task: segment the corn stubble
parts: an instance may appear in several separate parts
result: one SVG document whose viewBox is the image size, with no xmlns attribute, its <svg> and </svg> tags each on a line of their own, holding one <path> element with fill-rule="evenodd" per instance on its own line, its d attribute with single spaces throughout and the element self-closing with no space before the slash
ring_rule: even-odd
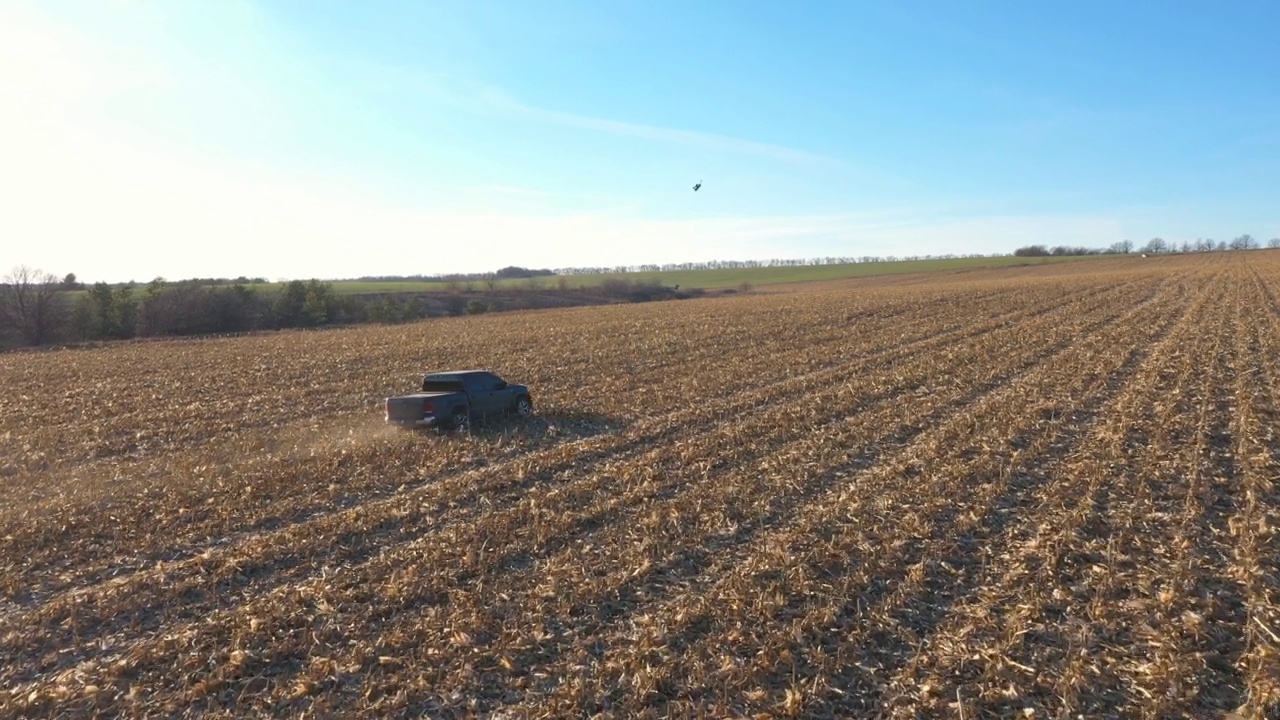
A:
<svg viewBox="0 0 1280 720">
<path fill-rule="evenodd" d="M 0 717 L 248 715 L 490 717 L 1274 717 L 1280 714 L 1280 415 L 1280 255 L 1258 252 L 1104 261 L 960 275 L 828 283 L 806 290 L 694 301 L 461 318 L 406 326 L 136 344 L 0 356 Z M 458 365 L 460 359 L 533 386 L 539 414 L 459 436 L 390 432 L 381 423 L 380 397 L 411 389 L 419 372 Z"/>
</svg>

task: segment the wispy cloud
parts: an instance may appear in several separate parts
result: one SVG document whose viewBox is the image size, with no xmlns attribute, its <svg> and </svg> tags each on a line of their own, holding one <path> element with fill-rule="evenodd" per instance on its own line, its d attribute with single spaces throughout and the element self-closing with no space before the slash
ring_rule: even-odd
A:
<svg viewBox="0 0 1280 720">
<path fill-rule="evenodd" d="M 360 63 L 360 73 L 370 73 L 381 78 L 380 88 L 385 91 L 410 94 L 474 113 L 503 116 L 608 134 L 759 157 L 789 164 L 830 169 L 853 169 L 845 160 L 809 151 L 710 132 L 673 128 L 565 112 L 530 105 L 501 89 L 479 82 L 461 79 L 439 73 L 412 72 L 406 69 Z"/>
<path fill-rule="evenodd" d="M 488 184 L 462 187 L 462 192 L 478 199 L 488 199 L 503 198 L 530 201 L 586 201 L 596 203 L 611 203 L 616 202 L 617 198 L 606 195 L 559 191 L 555 192 L 520 186 L 497 184 Z"/>
<path fill-rule="evenodd" d="M 272 277 L 333 277 L 401 272 L 443 272 L 493 269 L 495 262 L 543 267 L 679 262 L 688 260 L 1006 251 L 1027 242 L 1099 245 L 1119 238 L 1115 224 L 1105 218 L 1003 214 L 991 208 L 917 205 L 865 213 L 805 214 L 799 204 L 771 216 L 759 205 L 716 205 L 720 217 L 706 217 L 708 194 L 698 195 L 699 209 L 667 204 L 659 218 L 625 206 L 627 198 L 589 197 L 520 186 L 524 178 L 502 179 L 439 193 L 389 193 L 344 174 L 318 175 L 269 158 L 245 159 L 208 147 L 161 142 L 144 132 L 121 133 L 101 109 L 117 93 L 158 84 L 192 85 L 182 66 L 160 51 L 127 53 L 105 39 L 92 44 L 33 15 L 0 31 L 0 60 L 1 98 L 44 112 L 0 115 L 0 191 L 0 237 L 18 239 L 19 260 L 60 274 L 72 271 L 88 279 L 257 275 Z M 389 76 L 385 92 L 425 98 L 430 104 L 678 146 L 704 148 L 806 167 L 847 168 L 841 160 L 801 150 L 715 134 L 584 116 L 534 107 L 481 84 L 409 74 Z M 356 68 L 352 83 L 368 79 L 365 70 Z"/>
<path fill-rule="evenodd" d="M 849 167 L 843 160 L 797 149 L 706 132 L 662 127 L 609 119 L 578 115 L 532 107 L 501 93 L 490 91 L 482 95 L 484 102 L 496 109 L 526 118 L 564 126 L 667 143 L 686 145 L 708 149 L 757 156 L 788 163 L 842 169 Z"/>
<path fill-rule="evenodd" d="M 113 280 L 200 276 L 341 277 L 406 271 L 406 257 L 416 273 L 491 270 L 495 262 L 540 267 L 605 266 L 718 259 L 984 252 L 1005 252 L 1026 243 L 1105 245 L 1121 237 L 1115 223 L 1105 218 L 1061 216 L 954 216 L 930 207 L 855 214 L 761 216 L 748 214 L 721 217 L 657 219 L 619 210 L 584 212 L 557 211 L 537 198 L 511 203 L 509 195 L 524 196 L 520 188 L 490 188 L 471 209 L 396 204 L 349 186 L 300 181 L 297 177 L 195 156 L 176 156 L 143 149 L 96 145 L 90 137 L 69 145 L 64 138 L 49 138 L 38 151 L 46 171 L 11 189 L 12 210 L 0 218 L 0 235 L 24 239 L 21 260 L 60 274 L 71 271 L 87 278 Z M 66 198 L 76 198 L 74 212 L 66 212 Z"/>
</svg>

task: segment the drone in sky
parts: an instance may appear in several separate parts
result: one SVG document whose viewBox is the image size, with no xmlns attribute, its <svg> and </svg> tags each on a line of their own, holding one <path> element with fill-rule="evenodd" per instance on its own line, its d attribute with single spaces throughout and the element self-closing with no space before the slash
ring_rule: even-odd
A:
<svg viewBox="0 0 1280 720">
<path fill-rule="evenodd" d="M 702 181 L 700 181 L 694 185 L 693 189 L 695 192 L 699 190 L 702 185 Z"/>
</svg>

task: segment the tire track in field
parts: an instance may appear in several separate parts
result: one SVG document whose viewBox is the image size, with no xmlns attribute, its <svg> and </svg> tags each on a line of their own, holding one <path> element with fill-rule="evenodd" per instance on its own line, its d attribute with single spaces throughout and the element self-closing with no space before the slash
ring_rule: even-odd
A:
<svg viewBox="0 0 1280 720">
<path fill-rule="evenodd" d="M 432 661 L 437 663 L 435 664 L 438 664 L 439 660 L 440 659 L 435 659 Z M 330 601 L 326 601 L 327 604 Z M 509 589 L 508 587 L 507 589 Z M 362 580 L 361 581 L 362 583 Z"/>
<path fill-rule="evenodd" d="M 707 554 L 715 555 L 716 560 L 710 564 L 722 571 L 726 565 L 731 565 L 741 560 L 737 557 L 738 551 L 745 550 L 747 541 L 754 546 L 760 545 L 760 538 L 749 535 L 745 537 L 734 538 L 734 542 L 726 547 L 714 547 L 706 551 Z M 660 590 L 665 589 L 673 584 L 669 577 L 664 577 L 664 570 L 669 572 L 670 568 L 658 568 L 657 576 L 662 578 Z M 798 517 L 809 517 L 814 513 L 802 512 L 792 512 L 788 511 L 780 515 L 779 519 L 784 516 L 793 518 Z M 769 535 L 776 535 L 777 528 L 770 527 L 770 523 L 766 522 L 762 524 Z M 578 633 L 579 636 L 596 637 L 595 631 Z M 583 608 L 591 604 L 591 597 L 581 599 Z M 711 570 L 704 574 L 710 579 L 716 576 L 717 570 Z M 616 619 L 610 618 L 606 625 L 612 626 L 616 625 Z M 703 581 L 697 581 L 694 586 L 703 587 Z M 727 551 L 728 555 L 719 555 L 717 551 Z M 664 594 L 660 592 L 656 595 L 660 601 Z M 805 504 L 802 509 L 809 509 L 812 504 Z M 1039 364 L 1043 367 L 1050 363 L 1046 361 Z M 647 597 L 647 593 L 634 593 L 638 596 L 642 595 Z M 681 622 L 673 624 L 682 626 L 688 623 Z M 670 605 L 664 601 L 663 607 Z M 622 596 L 626 593 L 617 593 Z M 619 641 L 625 643 L 628 641 Z"/>
<path fill-rule="evenodd" d="M 300 461 L 306 465 L 315 466 L 323 465 L 335 460 L 350 467 L 352 458 L 334 458 L 327 456 L 306 458 L 294 455 L 285 457 L 271 463 L 267 468 L 258 470 L 244 482 L 249 486 L 266 484 L 281 468 Z M 72 526 L 57 533 L 51 533 L 48 527 L 33 527 L 38 537 L 27 544 L 54 548 L 67 545 L 72 539 L 84 539 L 82 527 Z M 129 560 L 126 564 L 150 566 L 157 562 L 171 562 L 178 559 L 171 547 L 143 557 Z M 455 465 L 442 466 L 407 483 L 412 486 L 426 484 L 466 468 Z M 323 514 L 328 509 L 325 502 L 320 502 L 307 509 L 293 508 L 291 521 L 300 521 Z M 246 527 L 241 533 L 252 533 L 262 530 L 270 530 L 272 524 L 280 525 L 279 513 L 268 513 L 266 517 Z M 106 550 L 116 538 L 105 534 L 116 532 L 116 528 L 108 527 L 99 530 L 100 535 L 87 538 Z M 221 477 L 229 477 L 240 471 L 239 463 L 229 463 L 222 466 Z M 167 469 L 167 460 L 160 459 L 152 462 L 149 474 L 158 474 Z M 77 580 L 76 576 L 70 573 L 74 568 L 63 567 L 64 583 L 69 586 Z M 26 569 L 29 574 L 41 569 L 37 563 L 38 559 L 27 556 Z M 216 528 L 194 528 L 193 531 L 203 535 L 224 535 Z M 206 543 L 197 543 L 186 551 L 185 558 L 209 547 Z M 350 472 L 346 467 L 330 467 L 318 471 L 328 474 Z M 103 569 L 115 572 L 121 564 L 118 558 L 107 558 L 112 561 L 110 567 Z M 17 554 L 23 538 L 19 537 L 11 542 L 10 548 Z M 75 559 L 81 569 L 93 556 L 86 557 L 82 555 Z M 184 517 L 176 521 L 181 527 L 190 528 L 189 517 Z M 62 554 L 50 552 L 50 557 L 60 561 Z M 280 484 L 297 485 L 287 477 Z M 210 477 L 205 482 L 217 482 L 219 477 Z M 305 467 L 301 472 L 310 473 L 313 468 Z M 188 506 L 199 505 L 198 500 L 193 500 Z M 79 538 L 71 533 L 80 533 Z M 922 318 L 922 322 L 927 322 L 928 318 Z M 143 524 L 152 518 L 145 518 Z M 224 450 L 217 454 L 226 454 Z"/>
<path fill-rule="evenodd" d="M 903 712 L 937 710 L 962 690 L 971 713 L 1016 713 L 1027 707 L 1052 714 L 1061 711 L 1112 714 L 1124 696 L 1126 683 L 1111 666 L 1100 675 L 1088 662 L 1104 650 L 1099 646 L 1125 642 L 1115 635 L 1100 636 L 1094 623 L 1077 624 L 1073 618 L 1092 617 L 1099 603 L 1124 603 L 1124 596 L 1115 594 L 1115 573 L 1133 566 L 1114 541 L 1132 534 L 1113 535 L 1113 529 L 1135 527 L 1122 509 L 1130 494 L 1117 485 L 1116 465 L 1139 471 L 1145 464 L 1131 460 L 1122 447 L 1131 441 L 1131 427 L 1161 427 L 1150 413 L 1186 373 L 1186 359 L 1176 351 L 1197 340 L 1212 298 L 1203 292 L 1187 322 L 1164 345 L 1151 351 L 1155 364 L 1144 368 L 1114 406 L 1103 413 L 1106 421 L 1080 449 L 1084 454 L 1063 473 L 1064 482 L 1049 484 L 1047 497 L 1007 534 L 1001 546 L 1012 548 L 1013 555 L 991 563 L 987 575 L 974 583 L 984 591 L 956 610 L 925 648 L 932 661 L 914 663 L 894 679 L 887 705 L 901 707 Z M 1016 696 L 1006 696 L 996 684 L 1023 677 Z M 918 687 L 933 687 L 932 698 L 912 697 Z M 1077 478 L 1090 481 L 1085 493 L 1072 493 Z M 1086 708 L 1078 705 L 1082 688 L 1092 704 Z M 1095 538 L 1082 548 L 1076 537 Z M 1092 648 L 1087 655 L 1076 651 L 1083 646 Z M 1001 628 L 1021 628 L 1017 635 Z M 1148 419 L 1136 422 L 1135 414 Z"/>
<path fill-rule="evenodd" d="M 245 455 L 246 451 L 251 455 L 260 452 L 264 449 L 257 446 L 261 444 L 255 440 L 252 447 L 223 447 L 215 454 L 222 455 Z M 166 469 L 164 462 L 151 462 L 149 472 L 146 467 L 139 467 L 134 470 L 134 473 L 155 474 Z M 906 341 L 900 337 L 888 337 L 885 342 L 889 349 Z M 926 326 L 936 323 L 930 315 L 926 314 L 919 319 L 917 324 Z M 743 383 L 753 382 L 749 377 L 744 379 L 730 374 L 728 379 L 732 382 Z M 742 385 L 728 385 L 723 388 L 726 392 L 742 390 Z M 798 362 L 804 360 L 804 354 L 796 351 L 791 362 Z M 938 334 L 938 329 L 930 326 L 921 337 L 925 337 L 930 334 Z M 824 366 L 831 367 L 839 364 L 843 359 L 832 361 L 827 361 Z M 108 468 L 114 475 L 121 472 L 121 468 Z M 1098 291 L 1097 289 L 1090 289 L 1083 292 L 1085 296 Z M 904 334 L 902 327 L 894 328 L 900 336 Z M 234 466 L 224 466 L 224 471 L 232 471 Z M 785 359 L 773 357 L 772 361 L 776 363 Z M 948 333 L 955 328 L 947 326 Z M 716 350 L 710 350 L 708 354 L 714 354 Z M 872 351 L 881 349 L 873 346 Z M 760 388 L 752 387 L 753 391 Z M 217 464 L 214 460 L 210 463 Z M 1021 312 L 1019 309 L 1013 312 Z"/>
<path fill-rule="evenodd" d="M 54 464 L 43 468 L 47 472 L 58 471 L 71 472 L 84 464 L 103 459 L 118 458 L 133 452 L 133 442 L 137 428 L 148 428 L 154 417 L 154 410 L 145 403 L 132 403 L 144 407 L 133 407 L 99 420 L 110 422 L 112 427 L 120 428 L 119 437 L 105 442 L 124 445 L 114 451 L 100 444 L 78 453 L 73 449 L 80 446 L 70 438 L 60 436 L 75 432 L 66 428 L 64 424 L 41 424 L 31 425 L 1 421 L 5 428 L 21 437 L 38 440 L 43 435 L 49 435 L 41 444 L 59 448 L 58 454 L 46 460 Z M 216 433 L 223 441 L 252 429 L 257 434 L 269 431 L 280 423 L 306 422 L 310 418 L 299 415 L 295 408 L 283 416 L 277 414 L 267 415 L 257 408 L 238 406 L 231 409 L 235 418 L 233 430 L 222 429 Z M 188 452 L 193 445 L 203 445 L 209 441 L 208 428 L 203 428 L 198 424 L 180 424 L 162 429 L 162 436 L 174 441 L 151 451 L 166 454 Z M 702 347 L 694 347 L 692 353 L 679 351 L 680 347 L 672 348 L 667 363 L 672 362 L 678 354 L 681 362 L 693 362 L 703 356 Z M 993 293 L 975 293 L 974 302 L 985 302 Z M 303 382 L 303 370 L 297 369 L 290 381 Z M 912 306 L 904 303 L 901 308 L 889 308 L 890 313 L 912 310 Z M 870 317 L 867 323 L 873 325 L 882 322 Z M 347 414 L 360 411 L 354 408 L 344 408 Z M 182 428 L 176 431 L 180 438 L 171 437 L 175 427 Z M 997 292 L 1014 292 L 1009 289 Z M 200 422 L 208 420 L 202 416 Z"/>
<path fill-rule="evenodd" d="M 127 621 L 131 616 L 127 613 L 122 613 L 116 612 L 116 620 Z M 194 613 L 199 611 L 199 603 L 196 603 L 196 607 L 192 609 L 188 609 L 188 612 Z"/>
<path fill-rule="evenodd" d="M 980 598 L 992 569 L 1009 565 L 998 555 L 1019 533 L 1045 530 L 1043 509 L 1072 501 L 1060 495 L 1061 486 L 1053 481 L 1062 460 L 1098 439 L 1109 409 L 1124 402 L 1129 385 L 1146 370 L 1142 366 L 1178 341 L 1177 326 L 1187 320 L 1191 311 L 1184 309 L 1180 316 L 1158 321 L 1156 331 L 1125 351 L 1122 360 L 1087 392 L 1064 395 L 1046 436 L 1027 450 L 1028 463 L 1010 472 L 1009 482 L 977 522 L 967 524 L 954 543 L 921 553 L 919 562 L 904 574 L 909 578 L 877 604 L 859 601 L 860 614 L 866 624 L 842 641 L 847 653 L 865 653 L 861 682 L 850 686 L 837 683 L 825 699 L 840 711 L 876 709 L 885 716 L 943 712 L 959 695 L 956 690 L 961 688 L 966 705 L 973 694 L 973 686 L 952 687 L 952 676 L 939 676 L 933 669 L 937 657 L 962 652 L 948 648 L 969 639 L 972 626 L 966 624 L 954 640 L 956 618 L 968 618 L 969 606 Z M 1023 687 L 1006 708 L 990 712 L 1017 713 L 1034 706 L 1033 694 Z M 999 664 L 998 656 L 985 649 L 978 654 L 965 653 L 970 665 Z M 1009 610 L 1000 620 L 1008 635 L 1017 624 L 1018 612 Z M 1032 602 L 1035 591 L 1026 587 L 1021 602 Z"/>
<path fill-rule="evenodd" d="M 849 371 L 856 371 L 934 350 L 953 341 L 960 342 L 997 329 L 1018 317 L 1030 318 L 1057 311 L 1061 304 L 1051 303 L 1027 309 L 1015 310 L 978 325 L 912 340 L 904 345 L 890 346 L 879 352 L 862 356 L 853 367 L 833 363 L 814 372 L 772 383 L 749 396 L 728 395 L 696 408 L 670 413 L 651 422 L 637 424 L 634 432 L 579 441 L 567 446 L 592 449 L 581 455 L 571 456 L 534 477 L 506 488 L 507 495 L 518 494 L 534 484 L 581 461 L 594 461 L 619 452 L 629 452 L 648 444 L 659 442 L 690 431 L 689 424 L 705 421 L 711 417 L 736 415 L 752 405 L 766 405 L 783 396 L 805 392 Z M 441 480 L 462 488 L 480 480 L 501 475 L 511 461 L 502 465 L 493 465 L 462 476 L 447 477 L 444 470 L 408 482 L 410 493 Z M 240 544 L 260 537 L 257 529 L 251 528 L 219 546 L 230 553 Z M 170 547 L 160 556 L 147 556 L 128 563 L 149 567 L 157 562 L 173 562 L 175 553 Z M 204 543 L 194 545 L 181 554 L 179 561 L 187 561 L 216 546 Z M 327 515 L 318 508 L 289 524 L 301 524 Z M 63 588 L 73 588 L 85 576 L 72 573 L 62 583 Z M 64 544 L 66 539 L 42 537 L 42 543 L 49 547 Z M 29 557 L 26 575 L 40 570 L 34 558 Z M 534 458 L 557 452 L 561 448 L 552 448 L 544 453 L 534 453 Z M 42 601 L 38 596 L 31 595 L 24 605 Z M 110 568 L 99 569 L 98 582 L 107 581 L 102 575 Z M 84 564 L 93 558 L 77 558 L 77 562 Z M 329 459 L 321 457 L 314 462 L 324 463 Z M 394 498 L 375 502 L 396 502 Z M 515 460 L 525 459 L 524 455 L 517 455 Z M 341 471 L 339 466 L 328 472 Z"/>
<path fill-rule="evenodd" d="M 1244 717 L 1268 717 L 1280 715 L 1280 540 L 1280 498 L 1276 478 L 1280 478 L 1280 446 L 1275 429 L 1280 426 L 1280 415 L 1277 411 L 1277 387 L 1276 358 L 1280 358 L 1280 349 L 1275 340 L 1280 330 L 1280 304 L 1263 276 L 1252 264 L 1249 268 L 1256 300 L 1241 303 L 1241 307 L 1267 307 L 1259 322 L 1248 323 L 1238 318 L 1248 328 L 1241 335 L 1239 353 L 1246 370 L 1237 374 L 1234 397 L 1247 399 L 1233 417 L 1232 433 L 1236 440 L 1235 455 L 1238 459 L 1244 495 L 1239 512 L 1228 521 L 1230 536 L 1238 539 L 1233 553 L 1236 581 L 1242 586 L 1245 605 L 1244 649 L 1238 665 L 1245 682 L 1245 698 L 1238 711 Z"/>
<path fill-rule="evenodd" d="M 780 629 L 774 636 L 785 639 L 783 651 L 800 663 L 806 656 L 806 644 L 824 648 L 827 658 L 854 655 L 858 662 L 840 664 L 826 696 L 816 700 L 841 712 L 865 711 L 878 686 L 875 663 L 892 668 L 885 656 L 912 640 L 913 631 L 907 627 L 907 622 L 923 623 L 922 633 L 937 613 L 929 604 L 958 596 L 963 590 L 966 558 L 983 536 L 997 532 L 1009 519 L 1008 510 L 1020 503 L 1035 486 L 1011 477 L 1018 464 L 1014 462 L 995 473 L 1011 475 L 1003 480 L 977 485 L 982 496 L 976 504 L 967 497 L 959 507 L 949 505 L 933 510 L 929 520 L 916 525 L 925 529 L 925 541 L 916 540 L 878 557 L 876 565 L 886 565 L 890 560 L 909 564 L 903 583 L 884 582 L 887 572 L 873 572 L 862 564 L 854 587 L 825 593 L 837 598 L 834 605 L 818 605 L 788 630 Z M 812 553 L 818 559 L 806 568 L 811 577 L 821 577 L 825 571 L 842 572 L 831 565 L 842 552 L 827 547 L 792 546 L 776 560 L 785 566 L 793 555 Z M 752 655 L 752 646 L 729 649 L 703 646 L 713 634 L 708 623 L 690 649 L 688 637 L 681 637 L 682 655 L 709 658 L 730 654 L 739 658 Z M 1022 454 L 1033 458 L 1039 446 L 1070 442 L 1071 431 L 1056 435 L 1034 428 L 1015 437 Z M 1093 394 L 1114 392 L 1116 380 L 1133 371 L 1139 358 L 1132 354 L 1114 369 L 1109 378 L 1092 378 Z M 669 685 L 679 683 L 679 677 L 711 677 L 710 683 L 732 683 L 733 667 L 723 673 L 698 673 L 678 665 L 661 674 Z M 901 501 L 883 503 L 889 507 L 918 504 L 914 498 L 956 497 L 947 491 L 890 487 L 885 492 L 905 494 Z M 769 626 L 784 615 L 804 613 L 805 604 L 788 603 L 768 618 L 751 617 L 750 626 Z M 859 641 L 860 624 L 877 613 L 885 619 L 879 633 Z M 853 518 L 847 531 L 859 539 L 868 531 L 866 521 Z M 983 478 L 981 458 L 966 463 L 965 477 Z M 1073 385 L 1049 383 L 1042 396 L 1048 397 Z M 843 638 L 837 647 L 830 644 L 832 633 Z M 1067 403 L 1075 399 L 1077 391 L 1062 394 Z M 734 706 L 734 713 L 748 712 L 747 706 Z M 711 686 L 693 690 L 715 694 Z M 907 521 L 901 517 L 891 522 L 900 527 Z M 1091 419 L 1080 418 L 1076 425 L 1085 426 Z M 708 608 L 706 618 L 714 617 L 715 608 Z M 1155 327 L 1158 336 L 1168 327 Z M 805 696 L 821 696 L 809 691 Z"/>
<path fill-rule="evenodd" d="M 1240 277 L 1237 270 L 1224 285 L 1232 291 L 1213 305 L 1215 312 L 1203 322 L 1204 334 L 1198 339 L 1201 352 L 1187 352 L 1184 373 L 1175 391 L 1186 403 L 1182 412 L 1160 424 L 1160 432 L 1169 436 L 1168 453 L 1149 453 L 1143 466 L 1152 469 L 1148 485 L 1158 507 L 1168 507 L 1177 522 L 1167 544 L 1156 541 L 1153 545 L 1175 548 L 1169 557 L 1153 553 L 1169 567 L 1164 573 L 1144 562 L 1138 571 L 1160 578 L 1173 576 L 1174 601 L 1157 609 L 1153 642 L 1156 670 L 1150 690 L 1156 701 L 1143 711 L 1153 718 L 1173 713 L 1227 712 L 1239 706 L 1244 683 L 1236 667 L 1244 645 L 1245 608 L 1238 584 L 1227 577 L 1232 552 L 1216 538 L 1228 537 L 1227 518 L 1235 513 L 1241 484 L 1232 451 L 1231 427 L 1237 406 L 1226 378 L 1238 375 L 1240 358 L 1232 335 L 1238 332 Z M 1172 474 L 1154 469 L 1172 454 L 1186 471 Z M 1132 515 L 1139 513 L 1133 503 L 1115 503 Z M 1116 586 L 1126 581 L 1112 572 L 1107 576 Z M 1203 372 L 1206 360 L 1215 372 Z M 1194 698 L 1188 696 L 1187 688 L 1195 688 Z"/>
<path fill-rule="evenodd" d="M 1089 713 L 1139 712 L 1151 717 L 1230 710 L 1239 694 L 1241 680 L 1224 654 L 1239 653 L 1225 634 L 1210 640 L 1188 622 L 1194 618 L 1210 621 L 1210 627 L 1230 631 L 1234 589 L 1213 581 L 1212 561 L 1204 553 L 1208 535 L 1201 529 L 1201 518 L 1217 516 L 1218 490 L 1228 490 L 1211 470 L 1216 457 L 1214 418 L 1222 410 L 1218 372 L 1203 373 L 1205 360 L 1230 367 L 1228 306 L 1211 298 L 1196 323 L 1197 331 L 1169 359 L 1168 369 L 1144 398 L 1140 420 L 1132 425 L 1122 461 L 1130 471 L 1107 487 L 1099 508 L 1089 519 L 1083 538 L 1069 549 L 1079 558 L 1067 573 L 1090 591 L 1088 596 L 1073 595 L 1063 611 L 1068 618 L 1078 618 L 1082 646 L 1113 647 L 1111 667 L 1093 670 L 1080 655 L 1067 659 L 1068 668 L 1049 697 L 1076 698 L 1076 707 Z M 1226 274 L 1209 285 L 1232 288 L 1236 275 Z M 1207 582 L 1218 587 L 1206 594 Z"/>
<path fill-rule="evenodd" d="M 1088 447 L 1107 446 L 1108 450 L 1085 475 L 1095 481 L 1087 497 L 1056 531 L 1056 539 L 1047 539 L 1043 527 L 1025 531 L 1013 543 L 1024 556 L 1004 563 L 1021 569 L 997 583 L 997 591 L 1004 589 L 1007 607 L 977 607 L 954 623 L 978 623 L 988 633 L 998 633 L 986 624 L 997 616 L 1030 631 L 983 653 L 989 678 L 1007 678 L 1006 669 L 1033 666 L 1038 675 L 1011 672 L 1026 679 L 1020 687 L 1021 703 L 1047 702 L 1048 711 L 1085 711 L 1085 715 L 1111 714 L 1135 689 L 1156 695 L 1129 676 L 1117 673 L 1116 646 L 1132 647 L 1138 639 L 1125 639 L 1129 629 L 1140 630 L 1142 615 L 1130 620 L 1115 620 L 1146 605 L 1147 589 L 1140 591 L 1124 575 L 1146 566 L 1141 547 L 1134 545 L 1151 534 L 1149 518 L 1158 518 L 1132 504 L 1152 482 L 1132 488 L 1115 482 L 1117 461 L 1128 471 L 1120 477 L 1143 473 L 1170 454 L 1149 447 L 1179 442 L 1176 436 L 1143 437 L 1139 442 L 1147 459 L 1135 459 L 1114 444 L 1133 441 L 1131 428 L 1154 428 L 1163 432 L 1174 425 L 1178 410 L 1168 399 L 1181 396 L 1175 389 L 1196 378 L 1198 352 L 1193 350 L 1206 328 L 1216 328 L 1210 295 L 1202 299 L 1202 312 L 1174 350 L 1155 352 L 1165 370 L 1146 369 L 1146 384 L 1126 398 L 1127 405 L 1110 418 L 1102 437 Z M 1199 685 L 1206 690 L 1198 701 L 1220 706 L 1229 701 L 1231 682 L 1211 666 Z M 938 697 L 954 697 L 957 679 L 948 679 L 938 686 L 938 678 L 948 677 L 945 666 L 923 681 L 918 674 L 902 680 L 908 689 L 922 683 L 936 686 Z M 1037 569 L 1038 552 L 1059 543 L 1067 546 L 1052 558 L 1051 573 L 1032 580 L 1024 576 Z M 1076 625 L 1078 638 L 1056 638 L 1064 617 L 1094 616 L 1103 608 L 1107 613 L 1098 620 Z M 960 666 L 969 665 L 965 693 L 971 696 L 979 688 L 963 644 L 950 654 L 960 658 Z M 969 708 L 974 712 L 1009 712 L 1021 710 L 1014 702 L 988 699 L 987 704 Z M 1209 649 L 1184 643 L 1183 652 L 1171 650 L 1169 656 L 1200 657 Z M 1112 664 L 1100 672 L 1089 664 L 1089 658 L 1111 656 Z M 984 637 L 965 630 L 965 642 L 983 648 Z M 1084 550 L 1068 541 L 1077 532 L 1088 533 Z M 1065 606 L 1059 600 L 1075 596 L 1074 582 L 1088 594 Z M 1170 643 L 1169 633 L 1153 631 L 1162 647 Z M 1045 649 L 1063 645 L 1060 655 L 1046 656 Z M 1046 666 L 1055 667 L 1056 683 L 1051 683 Z M 1068 651 L 1069 647 L 1090 647 L 1089 653 Z M 1079 697 L 1087 697 L 1093 706 L 1078 706 Z M 1060 488 L 1069 497 L 1071 481 Z M 1080 473 L 1074 470 L 1068 477 L 1073 481 Z M 1058 522 L 1050 513 L 1049 527 Z M 1074 506 L 1063 498 L 1061 507 Z M 1207 700 L 1213 692 L 1220 700 Z"/>
</svg>

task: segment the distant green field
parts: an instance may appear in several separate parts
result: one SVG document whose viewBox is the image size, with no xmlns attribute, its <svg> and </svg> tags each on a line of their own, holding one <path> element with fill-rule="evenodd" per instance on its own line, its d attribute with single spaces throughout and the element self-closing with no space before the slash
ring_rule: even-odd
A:
<svg viewBox="0 0 1280 720">
<path fill-rule="evenodd" d="M 747 282 L 755 286 L 883 275 L 943 271 L 953 271 L 1084 260 L 1099 256 L 1019 257 L 1001 257 L 906 261 L 826 265 L 678 271 L 645 273 L 571 275 L 563 277 L 570 287 L 597 286 L 607 278 L 621 278 L 633 280 L 656 280 L 666 285 L 679 285 L 683 288 L 704 288 L 711 289 L 735 287 Z M 333 281 L 334 290 L 341 293 L 415 292 L 442 291 L 450 288 L 444 282 L 389 282 Z M 498 281 L 499 288 L 528 288 L 529 281 L 522 279 Z M 558 287 L 561 276 L 537 277 L 536 282 L 543 288 Z M 485 289 L 485 285 L 479 281 L 469 284 L 475 289 Z M 467 288 L 468 283 L 458 283 L 458 287 Z"/>
<path fill-rule="evenodd" d="M 599 286 L 607 278 L 620 278 L 635 281 L 657 281 L 665 285 L 678 285 L 684 288 L 720 289 L 740 286 L 745 282 L 757 287 L 781 284 L 898 274 L 954 271 L 1076 261 L 1108 256 L 1018 257 L 1001 256 L 995 257 L 936 260 L 905 260 L 901 261 L 823 265 L 632 273 L 613 273 L 539 277 L 533 280 L 540 288 L 558 288 L 562 280 L 571 288 Z M 488 287 L 481 281 L 450 283 L 439 281 L 386 281 L 327 280 L 336 292 L 344 294 L 440 292 L 456 288 L 482 290 Z M 508 279 L 497 282 L 499 288 L 528 288 L 531 282 L 526 279 Z M 249 287 L 261 289 L 279 289 L 284 283 L 254 283 Z M 68 296 L 76 299 L 87 291 L 69 291 Z M 133 283 L 136 292 L 140 292 L 147 283 Z"/>
</svg>

